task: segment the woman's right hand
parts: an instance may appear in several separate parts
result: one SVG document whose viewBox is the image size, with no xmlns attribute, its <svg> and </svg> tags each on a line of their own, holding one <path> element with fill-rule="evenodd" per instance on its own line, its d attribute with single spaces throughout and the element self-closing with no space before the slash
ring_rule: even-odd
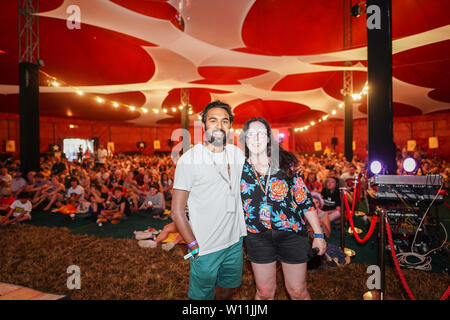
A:
<svg viewBox="0 0 450 320">
<path fill-rule="evenodd" d="M 319 250 L 318 255 L 322 255 L 326 252 L 327 244 L 325 240 L 326 239 L 320 238 L 314 238 L 312 245 L 312 248 L 318 248 Z"/>
</svg>

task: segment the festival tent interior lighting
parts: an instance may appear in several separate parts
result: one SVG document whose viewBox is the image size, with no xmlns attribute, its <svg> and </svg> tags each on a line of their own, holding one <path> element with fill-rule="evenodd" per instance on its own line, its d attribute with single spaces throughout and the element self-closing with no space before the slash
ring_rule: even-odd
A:
<svg viewBox="0 0 450 320">
<path fill-rule="evenodd" d="M 95 151 L 100 143 L 114 153 L 154 155 L 158 151 L 169 153 L 173 146 L 173 133 L 187 122 L 195 143 L 202 139 L 194 132 L 201 127 L 201 111 L 210 101 L 221 100 L 230 105 L 234 113 L 233 134 L 239 135 L 245 122 L 252 117 L 265 118 L 271 125 L 278 140 L 287 151 L 324 153 L 322 149 L 343 152 L 345 110 L 352 112 L 353 150 L 362 161 L 368 161 L 368 97 L 375 86 L 368 81 L 368 50 L 366 14 L 360 5 L 366 1 L 352 0 L 350 46 L 344 44 L 349 35 L 344 28 L 343 0 L 312 1 L 305 0 L 39 0 L 39 90 L 39 114 L 33 119 L 41 125 L 38 129 L 41 154 L 64 151 L 70 160 L 83 156 L 83 149 Z M 450 160 L 450 16 L 444 12 L 450 7 L 450 0 L 392 0 L 392 95 L 394 143 L 399 147 L 425 148 L 428 153 Z M 0 156 L 10 141 L 16 141 L 14 156 L 18 155 L 22 111 L 18 96 L 24 82 L 19 80 L 19 1 L 0 1 Z M 361 245 L 373 236 L 378 216 L 361 215 L 356 200 L 364 183 L 357 174 L 352 194 L 342 187 L 340 222 L 341 240 L 352 235 Z M 369 166 L 373 181 L 392 179 L 385 163 L 375 157 Z M 414 176 L 420 166 L 414 158 L 403 157 L 402 168 L 410 177 L 422 181 L 424 177 Z M 388 222 L 382 211 L 378 225 L 381 240 L 386 232 L 395 265 L 395 254 Z M 352 71 L 352 111 L 344 100 L 344 77 Z M 370 228 L 362 240 L 358 235 L 364 231 L 354 226 L 357 216 Z M 347 258 L 361 256 L 362 246 L 355 250 L 341 246 Z M 97 235 L 108 228 L 98 223 L 92 233 Z M 376 292 L 368 291 L 363 298 L 373 299 Z M 446 237 L 441 247 L 448 247 L 446 227 L 442 224 Z M 151 262 L 139 260 L 136 264 L 155 266 Z M 72 212 L 70 223 L 80 223 Z M 163 278 L 155 271 L 155 284 Z M 440 180 L 435 177 L 429 182 L 436 186 Z M 443 183 L 424 215 L 442 190 Z M 167 264 L 167 255 L 162 257 L 165 272 Z M 344 236 L 345 218 L 350 225 Z M 404 228 L 409 229 L 412 223 L 408 218 Z M 443 297 L 448 298 L 450 291 L 448 287 Z M 162 299 L 175 296 L 164 293 Z M 371 210 L 366 197 L 366 210 Z M 379 248 L 387 249 L 380 240 Z M 150 296 L 145 293 L 138 298 Z"/>
<path fill-rule="evenodd" d="M 145 1 L 101 0 L 97 1 L 41 0 L 39 9 L 40 56 L 46 64 L 41 68 L 41 116 L 120 122 L 137 126 L 177 125 L 180 121 L 180 88 L 189 88 L 192 109 L 190 119 L 198 120 L 197 115 L 208 102 L 219 99 L 230 103 L 236 115 L 236 127 L 241 126 L 250 116 L 260 116 L 277 126 L 297 128 L 296 134 L 300 135 L 313 120 L 317 124 L 326 115 L 329 120 L 342 120 L 344 115 L 342 89 L 343 70 L 353 70 L 353 116 L 355 120 L 367 118 L 367 104 L 363 98 L 367 90 L 367 58 L 365 14 L 352 18 L 352 48 L 343 50 L 342 1 L 306 1 L 290 0 L 280 1 L 244 0 L 232 6 L 225 1 L 195 0 Z M 448 112 L 450 108 L 449 60 L 450 44 L 450 17 L 434 14 L 445 6 L 445 1 L 397 1 L 393 2 L 393 97 L 394 115 L 406 117 Z M 9 32 L 1 35 L 0 113 L 18 113 L 17 33 Z M 6 1 L 1 4 L 1 29 L 5 30 L 17 25 L 17 1 Z M 68 28 L 70 16 L 67 9 L 71 4 L 80 7 L 80 29 Z M 88 99 L 89 95 L 96 96 L 97 103 Z M 352 61 L 352 65 L 344 66 L 343 61 Z M 113 113 L 111 105 L 118 109 Z"/>
</svg>

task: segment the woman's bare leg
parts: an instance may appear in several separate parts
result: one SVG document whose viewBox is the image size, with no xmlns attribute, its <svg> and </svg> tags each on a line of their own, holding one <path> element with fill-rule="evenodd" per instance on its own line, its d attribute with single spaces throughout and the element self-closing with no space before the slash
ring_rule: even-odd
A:
<svg viewBox="0 0 450 320">
<path fill-rule="evenodd" d="M 284 273 L 285 286 L 292 300 L 312 300 L 307 289 L 306 273 L 307 271 L 307 263 L 296 264 L 292 264 L 282 263 L 283 275 Z"/>
<path fill-rule="evenodd" d="M 276 289 L 276 261 L 270 263 L 264 264 L 251 263 L 256 285 L 255 300 L 273 300 L 275 295 Z"/>
</svg>

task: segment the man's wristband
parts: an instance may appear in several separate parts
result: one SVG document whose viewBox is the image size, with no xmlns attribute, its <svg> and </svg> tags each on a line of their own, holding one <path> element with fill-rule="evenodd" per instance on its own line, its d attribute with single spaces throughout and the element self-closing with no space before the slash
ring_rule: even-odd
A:
<svg viewBox="0 0 450 320">
<path fill-rule="evenodd" d="M 324 239 L 324 234 L 322 233 L 314 233 L 314 238 L 320 238 Z"/>
<path fill-rule="evenodd" d="M 188 244 L 188 248 L 190 249 L 197 244 L 197 241 L 195 240 L 193 241 L 192 242 Z"/>
<path fill-rule="evenodd" d="M 199 248 L 197 248 L 195 249 L 187 254 L 187 255 L 184 256 L 184 260 L 189 259 L 191 257 L 192 257 L 199 252 Z"/>
</svg>

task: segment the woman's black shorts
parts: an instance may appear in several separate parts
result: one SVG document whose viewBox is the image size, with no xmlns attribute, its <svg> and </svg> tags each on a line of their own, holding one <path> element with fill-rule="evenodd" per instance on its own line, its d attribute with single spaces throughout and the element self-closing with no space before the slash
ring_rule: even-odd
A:
<svg viewBox="0 0 450 320">
<path fill-rule="evenodd" d="M 308 238 L 295 232 L 275 230 L 269 230 L 259 233 L 252 233 L 248 232 L 247 237 L 245 237 L 246 250 L 248 259 L 252 262 L 261 264 L 270 263 L 279 260 L 282 262 L 290 264 L 298 264 L 308 262 L 312 251 L 310 243 Z"/>
</svg>

